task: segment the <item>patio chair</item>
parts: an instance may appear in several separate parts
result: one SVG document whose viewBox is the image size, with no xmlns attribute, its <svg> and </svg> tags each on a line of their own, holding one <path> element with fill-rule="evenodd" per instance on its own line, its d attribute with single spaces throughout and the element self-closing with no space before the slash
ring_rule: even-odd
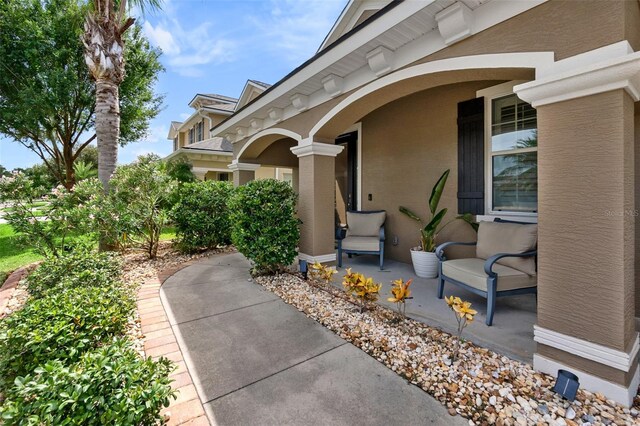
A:
<svg viewBox="0 0 640 426">
<path fill-rule="evenodd" d="M 439 273 L 438 298 L 443 299 L 445 281 L 452 283 L 487 299 L 487 308 L 486 325 L 492 325 L 497 297 L 536 293 L 537 289 L 536 267 L 537 243 L 537 224 L 528 224 L 504 221 L 480 222 L 477 241 L 468 243 L 450 242 L 442 244 L 436 248 L 436 254 L 439 260 Z M 476 246 L 476 258 L 446 260 L 443 249 L 454 245 Z"/>
<path fill-rule="evenodd" d="M 379 255 L 379 260 L 380 270 L 382 270 L 384 265 L 384 244 L 385 238 L 384 223 L 386 219 L 386 211 L 382 210 L 376 211 L 349 211 L 346 213 L 347 219 L 347 228 L 338 229 L 336 234 L 338 255 L 337 253 L 338 266 L 342 268 L 342 254 L 347 253 L 350 258 L 352 254 L 368 254 Z"/>
</svg>

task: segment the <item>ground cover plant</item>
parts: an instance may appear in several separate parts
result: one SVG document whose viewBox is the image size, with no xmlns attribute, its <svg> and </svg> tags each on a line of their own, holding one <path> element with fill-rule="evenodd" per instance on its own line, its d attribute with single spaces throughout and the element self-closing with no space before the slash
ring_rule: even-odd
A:
<svg viewBox="0 0 640 426">
<path fill-rule="evenodd" d="M 265 273 L 273 273 L 290 265 L 297 254 L 297 247 L 300 236 L 299 229 L 299 222 L 296 216 L 296 194 L 288 183 L 272 179 L 265 179 L 252 181 L 237 188 L 229 201 L 230 216 L 232 224 L 232 240 L 237 249 L 249 259 L 254 265 L 253 272 L 258 274 Z"/>
<path fill-rule="evenodd" d="M 55 425 L 68 424 L 153 424 L 159 422 L 161 408 L 168 405 L 173 394 L 168 376 L 174 367 L 166 358 L 156 361 L 142 358 L 136 351 L 132 341 L 127 337 L 135 308 L 135 297 L 132 284 L 125 284 L 120 280 L 121 265 L 117 255 L 109 253 L 96 253 L 93 246 L 79 246 L 68 252 L 46 258 L 42 264 L 27 280 L 28 291 L 32 294 L 23 307 L 0 321 L 0 416 L 6 425 L 21 424 Z"/>
</svg>

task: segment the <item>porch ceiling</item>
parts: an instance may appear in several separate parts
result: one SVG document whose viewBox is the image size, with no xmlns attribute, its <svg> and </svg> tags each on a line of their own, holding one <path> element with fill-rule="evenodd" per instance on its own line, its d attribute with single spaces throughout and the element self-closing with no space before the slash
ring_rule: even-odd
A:
<svg viewBox="0 0 640 426">
<path fill-rule="evenodd" d="M 262 130 L 344 93 L 374 80 L 388 71 L 374 72 L 366 55 L 381 46 L 390 52 L 389 65 L 392 70 L 397 70 L 429 54 L 447 46 L 436 18 L 437 14 L 455 3 L 459 3 L 473 13 L 473 31 L 478 32 L 540 4 L 546 0 L 533 0 L 518 2 L 504 2 L 493 0 L 431 0 L 433 1 L 407 2 L 388 6 L 388 10 L 369 23 L 357 29 L 342 41 L 338 41 L 275 85 L 220 124 L 212 129 L 216 135 L 238 142 Z M 335 83 L 338 88 L 334 90 L 325 87 L 324 79 L 332 75 L 337 77 Z M 251 125 L 253 119 L 262 124 L 258 127 Z"/>
</svg>

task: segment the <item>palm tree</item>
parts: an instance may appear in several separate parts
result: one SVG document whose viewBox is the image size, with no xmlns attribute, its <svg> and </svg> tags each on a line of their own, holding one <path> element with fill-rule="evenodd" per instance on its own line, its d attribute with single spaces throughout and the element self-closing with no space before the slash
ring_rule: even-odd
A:
<svg viewBox="0 0 640 426">
<path fill-rule="evenodd" d="M 98 149 L 98 176 L 106 191 L 111 176 L 116 167 L 120 127 L 119 87 L 125 77 L 124 44 L 123 34 L 134 24 L 135 19 L 129 16 L 129 10 L 131 6 L 137 6 L 144 12 L 146 8 L 156 9 L 160 7 L 161 0 L 130 0 L 128 4 L 126 0 L 89 0 L 89 10 L 86 16 L 83 41 L 85 49 L 85 61 L 96 85 L 95 125 Z"/>
</svg>

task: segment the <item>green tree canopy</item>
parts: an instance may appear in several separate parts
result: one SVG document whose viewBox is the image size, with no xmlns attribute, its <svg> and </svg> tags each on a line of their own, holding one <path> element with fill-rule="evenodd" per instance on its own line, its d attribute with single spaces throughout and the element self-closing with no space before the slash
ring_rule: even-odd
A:
<svg viewBox="0 0 640 426">
<path fill-rule="evenodd" d="M 85 148 L 96 139 L 94 126 L 95 86 L 87 72 L 82 39 L 86 5 L 82 0 L 3 0 L 0 4 L 0 102 L 0 133 L 20 143 L 35 152 L 63 185 L 70 187 L 75 183 L 74 164 Z M 163 97 L 154 93 L 154 84 L 163 68 L 158 59 L 161 52 L 151 46 L 138 25 L 126 33 L 125 59 L 128 71 L 120 88 L 121 135 L 119 140 L 122 145 L 138 140 L 146 134 L 150 120 L 159 113 Z"/>
</svg>

